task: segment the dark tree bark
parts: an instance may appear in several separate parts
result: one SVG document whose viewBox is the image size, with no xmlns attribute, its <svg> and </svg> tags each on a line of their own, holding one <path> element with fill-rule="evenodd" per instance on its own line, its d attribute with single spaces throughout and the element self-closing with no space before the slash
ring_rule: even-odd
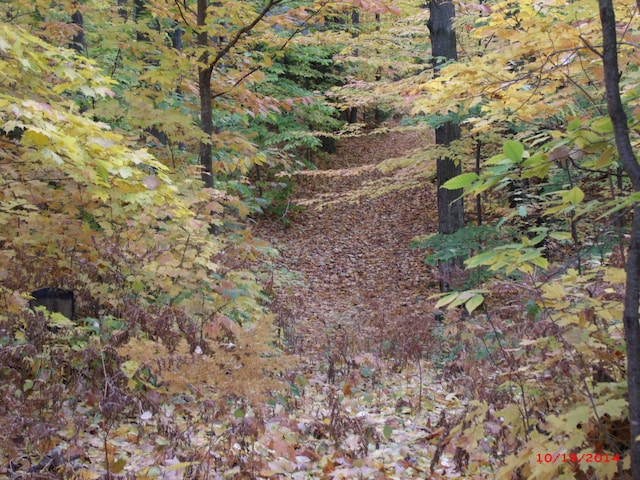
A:
<svg viewBox="0 0 640 480">
<path fill-rule="evenodd" d="M 117 4 L 119 8 L 118 9 L 118 13 L 122 19 L 127 20 L 128 16 L 128 12 L 126 8 L 125 8 L 127 0 L 118 0 Z"/>
<path fill-rule="evenodd" d="M 172 40 L 172 47 L 179 51 L 182 51 L 183 47 L 183 43 L 182 38 L 184 31 L 178 24 L 175 29 L 173 31 L 171 36 Z"/>
<path fill-rule="evenodd" d="M 477 140 L 476 145 L 476 156 L 475 173 L 480 177 L 481 169 L 481 156 L 482 142 L 479 140 Z M 482 214 L 482 199 L 481 195 L 477 195 L 476 200 L 476 218 L 477 226 L 481 226 L 483 221 Z"/>
<path fill-rule="evenodd" d="M 72 15 L 72 23 L 78 27 L 78 31 L 73 38 L 70 46 L 80 54 L 83 54 L 86 50 L 84 24 L 83 16 L 80 10 L 76 10 Z"/>
<path fill-rule="evenodd" d="M 146 9 L 145 4 L 145 0 L 134 0 L 133 18 L 135 22 L 139 23 L 142 19 Z M 142 32 L 138 30 L 136 33 L 136 41 L 148 41 L 147 35 Z"/>
<path fill-rule="evenodd" d="M 464 206 L 461 190 L 448 190 L 440 187 L 448 180 L 462 173 L 462 165 L 450 158 L 444 157 L 437 160 L 437 192 L 439 228 L 439 234 L 451 234 L 464 227 Z M 457 60 L 457 48 L 456 37 L 452 22 L 455 15 L 454 4 L 447 0 L 431 0 L 430 5 L 430 17 L 427 24 L 430 32 L 434 62 L 436 73 L 442 64 L 450 60 Z M 444 292 L 456 286 L 451 284 L 453 273 L 462 266 L 462 259 L 457 259 L 448 262 L 442 261 L 439 266 L 440 280 L 440 289 Z M 459 125 L 452 122 L 448 122 L 436 129 L 436 144 L 446 146 L 461 137 Z"/>
<path fill-rule="evenodd" d="M 432 47 L 432 54 L 435 59 L 436 67 L 449 60 L 457 60 L 457 45 L 455 32 L 453 28 L 453 19 L 455 16 L 455 9 L 454 4 L 447 0 L 432 0 L 430 3 L 430 17 L 427 24 L 430 32 Z"/>
<path fill-rule="evenodd" d="M 631 235 L 626 268 L 626 286 L 623 319 L 627 350 L 627 369 L 630 435 L 631 472 L 633 479 L 640 479 L 640 442 L 636 440 L 640 434 L 640 329 L 638 308 L 640 301 L 640 207 L 636 206 L 633 212 Z M 608 112 L 613 124 L 615 140 L 619 156 L 624 169 L 630 178 L 635 192 L 640 192 L 640 166 L 634 153 L 630 138 L 626 114 L 623 107 L 620 94 L 616 23 L 612 0 L 599 0 L 600 17 L 603 31 L 603 62 Z"/>
<path fill-rule="evenodd" d="M 211 78 L 214 64 L 209 62 L 209 56 L 206 50 L 199 59 L 198 80 L 200 99 L 200 118 L 201 122 L 200 127 L 210 141 L 200 141 L 199 160 L 202 167 L 202 178 L 205 188 L 214 188 L 212 153 L 212 146 L 211 141 L 214 130 L 212 111 L 212 101 Z M 197 43 L 205 49 L 208 47 L 208 35 L 206 27 L 208 0 L 198 0 L 197 11 L 197 24 L 198 28 L 197 37 Z"/>
<path fill-rule="evenodd" d="M 200 128 L 210 139 L 214 131 L 212 104 L 213 99 L 226 93 L 218 91 L 214 97 L 211 87 L 211 80 L 213 71 L 220 61 L 227 56 L 230 52 L 245 35 L 252 31 L 257 24 L 261 22 L 270 11 L 281 4 L 283 0 L 268 0 L 266 4 L 251 22 L 245 25 L 228 38 L 220 38 L 218 51 L 210 55 L 207 50 L 209 46 L 209 37 L 206 29 L 208 0 L 198 0 L 197 7 L 197 44 L 203 48 L 203 52 L 198 61 L 199 65 L 198 78 L 200 97 L 200 109 L 201 123 Z M 210 141 L 200 143 L 199 161 L 203 168 L 202 178 L 206 188 L 210 188 L 214 186 L 212 154 L 212 146 Z"/>
</svg>

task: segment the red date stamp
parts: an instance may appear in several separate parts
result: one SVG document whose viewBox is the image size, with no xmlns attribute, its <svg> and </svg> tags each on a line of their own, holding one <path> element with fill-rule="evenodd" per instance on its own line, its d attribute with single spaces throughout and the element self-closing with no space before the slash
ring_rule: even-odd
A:
<svg viewBox="0 0 640 480">
<path fill-rule="evenodd" d="M 612 455 L 601 453 L 582 453 L 578 454 L 574 453 L 546 453 L 542 454 L 538 453 L 536 457 L 537 463 L 600 463 L 619 462 L 620 458 L 619 454 Z"/>
</svg>

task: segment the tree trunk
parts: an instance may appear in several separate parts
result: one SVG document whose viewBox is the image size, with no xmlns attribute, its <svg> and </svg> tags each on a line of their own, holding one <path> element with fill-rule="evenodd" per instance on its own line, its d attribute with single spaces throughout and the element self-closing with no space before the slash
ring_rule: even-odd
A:
<svg viewBox="0 0 640 480">
<path fill-rule="evenodd" d="M 118 13 L 122 19 L 126 21 L 128 17 L 128 11 L 126 7 L 126 1 L 128 0 L 118 0 L 117 4 L 119 8 L 118 9 Z"/>
<path fill-rule="evenodd" d="M 138 24 L 142 19 L 145 13 L 146 8 L 145 7 L 145 0 L 134 0 L 133 19 Z M 148 41 L 148 36 L 142 32 L 138 30 L 136 33 L 136 41 Z"/>
<path fill-rule="evenodd" d="M 209 60 L 209 56 L 206 50 L 208 47 L 208 35 L 206 26 L 208 0 L 198 0 L 197 13 L 197 23 L 198 27 L 197 40 L 198 45 L 204 48 L 204 52 L 199 59 L 198 80 L 200 99 L 200 116 L 201 122 L 200 127 L 208 139 L 200 142 L 199 155 L 199 159 L 202 169 L 201 177 L 206 188 L 214 188 L 212 153 L 212 146 L 211 141 L 214 129 L 212 111 L 212 100 L 211 79 L 213 67 Z"/>
<path fill-rule="evenodd" d="M 79 9 L 72 14 L 72 23 L 78 27 L 78 31 L 74 36 L 71 43 L 71 48 L 80 54 L 84 54 L 86 50 L 85 39 L 84 23 L 83 16 Z"/>
<path fill-rule="evenodd" d="M 640 479 L 640 443 L 637 439 L 640 434 L 640 329 L 638 308 L 640 301 L 640 206 L 635 206 L 633 213 L 631 235 L 626 267 L 626 286 L 623 319 L 627 350 L 627 369 L 630 435 L 631 473 L 633 479 Z M 631 181 L 635 192 L 640 192 L 640 166 L 634 153 L 630 139 L 627 118 L 620 95 L 616 24 L 612 0 L 599 0 L 600 17 L 603 31 L 603 62 L 608 112 L 613 124 L 615 140 L 620 160 Z"/>
<path fill-rule="evenodd" d="M 452 234 L 464 227 L 464 204 L 461 196 L 462 190 L 448 190 L 440 187 L 448 180 L 462 173 L 462 167 L 460 163 L 446 157 L 437 159 L 437 190 L 439 233 L 444 234 Z M 453 28 L 452 21 L 455 15 L 454 4 L 446 0 L 432 0 L 430 4 L 430 17 L 428 23 L 431 38 L 433 62 L 436 73 L 442 64 L 450 60 L 457 60 L 457 48 L 455 32 Z M 455 272 L 462 267 L 462 258 L 449 261 L 442 261 L 439 266 L 440 280 L 440 288 L 444 293 L 457 285 L 452 284 Z M 460 139 L 460 126 L 452 122 L 448 122 L 436 129 L 436 144 L 448 146 L 452 141 Z"/>
</svg>

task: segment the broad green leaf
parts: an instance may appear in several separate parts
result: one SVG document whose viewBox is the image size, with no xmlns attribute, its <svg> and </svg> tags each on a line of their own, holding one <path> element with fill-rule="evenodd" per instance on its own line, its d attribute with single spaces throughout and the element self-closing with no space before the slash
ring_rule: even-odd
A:
<svg viewBox="0 0 640 480">
<path fill-rule="evenodd" d="M 613 132 L 613 127 L 610 116 L 604 116 L 599 118 L 592 122 L 591 127 L 595 132 L 602 133 L 609 133 Z"/>
<path fill-rule="evenodd" d="M 583 147 L 583 151 L 586 153 L 593 154 L 597 154 L 610 147 L 610 143 L 606 140 L 602 140 L 600 141 L 591 143 Z"/>
<path fill-rule="evenodd" d="M 599 155 L 595 163 L 595 169 L 603 169 L 607 167 L 612 164 L 613 160 L 614 147 L 608 147 Z"/>
<path fill-rule="evenodd" d="M 549 161 L 549 157 L 548 154 L 541 152 L 537 152 L 529 158 L 524 160 L 521 165 L 524 169 L 522 173 L 522 178 L 542 178 L 546 177 L 551 167 L 553 162 Z"/>
<path fill-rule="evenodd" d="M 533 258 L 530 262 L 545 270 L 548 268 L 549 264 L 547 259 L 543 257 L 539 256 L 540 257 Z"/>
<path fill-rule="evenodd" d="M 543 241 L 546 237 L 546 233 L 542 233 L 530 239 L 527 237 L 522 237 L 522 244 L 525 246 L 533 246 L 537 245 Z"/>
<path fill-rule="evenodd" d="M 442 185 L 442 188 L 445 188 L 449 190 L 456 190 L 464 188 L 470 185 L 479 178 L 476 173 L 464 173 L 449 180 Z"/>
<path fill-rule="evenodd" d="M 569 203 L 573 205 L 579 204 L 584 198 L 584 194 L 582 190 L 576 185 L 574 188 L 563 194 L 562 198 L 565 203 Z"/>
<path fill-rule="evenodd" d="M 574 131 L 580 128 L 581 124 L 581 119 L 579 118 L 573 118 L 575 119 L 571 120 L 567 126 L 567 129 L 569 132 Z"/>
<path fill-rule="evenodd" d="M 492 157 L 484 162 L 485 165 L 497 165 L 503 162 L 508 159 L 504 154 L 500 154 Z M 508 162 L 511 163 L 513 162 Z"/>
<path fill-rule="evenodd" d="M 506 141 L 503 147 L 504 153 L 505 156 L 514 162 L 519 162 L 522 160 L 523 156 L 525 150 L 523 145 L 519 142 L 515 141 Z"/>
<path fill-rule="evenodd" d="M 465 261 L 467 268 L 475 268 L 482 265 L 487 265 L 493 263 L 499 255 L 494 251 L 488 251 L 475 256 L 470 258 Z"/>
<path fill-rule="evenodd" d="M 459 292 L 457 293 L 457 297 L 453 302 L 449 304 L 448 308 L 453 308 L 466 304 L 467 301 L 473 296 L 473 292 L 469 291 L 462 291 L 464 292 Z"/>
<path fill-rule="evenodd" d="M 570 240 L 572 237 L 570 232 L 551 232 L 547 235 L 549 235 L 549 237 L 553 239 L 562 241 L 563 240 Z"/>
<path fill-rule="evenodd" d="M 538 152 L 533 155 L 522 162 L 522 167 L 533 167 L 537 166 L 541 164 L 548 164 L 549 160 L 548 159 L 548 155 L 542 152 Z"/>
<path fill-rule="evenodd" d="M 540 257 L 541 257 L 541 251 L 537 249 L 529 251 L 528 251 L 518 258 L 518 261 L 521 262 L 532 261 Z"/>
</svg>

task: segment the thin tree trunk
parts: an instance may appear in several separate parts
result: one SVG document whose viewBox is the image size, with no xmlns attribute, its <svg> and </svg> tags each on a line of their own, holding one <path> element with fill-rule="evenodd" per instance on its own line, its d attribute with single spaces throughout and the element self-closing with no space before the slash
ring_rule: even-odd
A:
<svg viewBox="0 0 640 480">
<path fill-rule="evenodd" d="M 640 329 L 638 308 L 640 301 L 640 206 L 635 206 L 633 213 L 631 235 L 626 268 L 626 287 L 623 318 L 627 350 L 627 372 L 629 407 L 630 434 L 631 473 L 633 479 L 640 479 L 640 443 L 637 439 L 640 434 Z M 603 31 L 603 61 L 607 103 L 608 111 L 613 125 L 616 144 L 621 163 L 630 178 L 635 192 L 640 192 L 640 166 L 634 153 L 630 138 L 626 114 L 624 110 L 620 95 L 616 24 L 612 0 L 599 0 L 600 17 Z"/>
<path fill-rule="evenodd" d="M 198 45 L 206 49 L 199 59 L 198 79 L 200 98 L 200 112 L 201 122 L 200 127 L 208 139 L 200 142 L 199 155 L 199 159 L 202 169 L 202 178 L 205 188 L 214 188 L 212 153 L 212 146 L 211 141 L 214 130 L 212 111 L 212 101 L 211 78 L 214 65 L 209 62 L 209 56 L 206 50 L 208 46 L 208 35 L 206 26 L 208 0 L 198 0 L 197 15 L 197 23 L 198 27 L 197 40 Z"/>
<path fill-rule="evenodd" d="M 481 168 L 481 157 L 482 141 L 477 139 L 476 148 L 476 158 L 475 171 L 476 175 L 480 176 Z M 476 218 L 477 226 L 481 226 L 483 221 L 482 214 L 482 199 L 481 195 L 476 195 Z"/>
<path fill-rule="evenodd" d="M 70 45 L 74 50 L 80 54 L 82 54 L 86 51 L 85 38 L 84 23 L 83 16 L 79 8 L 72 15 L 72 23 L 78 27 L 78 31 L 74 36 Z"/>
<path fill-rule="evenodd" d="M 461 196 L 462 190 L 449 190 L 440 187 L 448 180 L 462 173 L 462 165 L 450 158 L 444 157 L 437 160 L 437 190 L 439 233 L 444 234 L 452 234 L 464 227 L 464 204 Z M 432 0 L 430 4 L 430 17 L 428 23 L 432 45 L 432 52 L 436 74 L 443 61 L 452 60 L 457 60 L 457 48 L 456 37 L 452 22 L 455 15 L 455 9 L 453 3 L 447 0 Z M 444 292 L 456 286 L 452 283 L 457 270 L 462 267 L 462 258 L 449 261 L 441 261 L 439 266 L 440 282 L 440 289 Z M 446 146 L 461 137 L 459 125 L 452 122 L 448 122 L 436 129 L 436 144 Z"/>
</svg>

